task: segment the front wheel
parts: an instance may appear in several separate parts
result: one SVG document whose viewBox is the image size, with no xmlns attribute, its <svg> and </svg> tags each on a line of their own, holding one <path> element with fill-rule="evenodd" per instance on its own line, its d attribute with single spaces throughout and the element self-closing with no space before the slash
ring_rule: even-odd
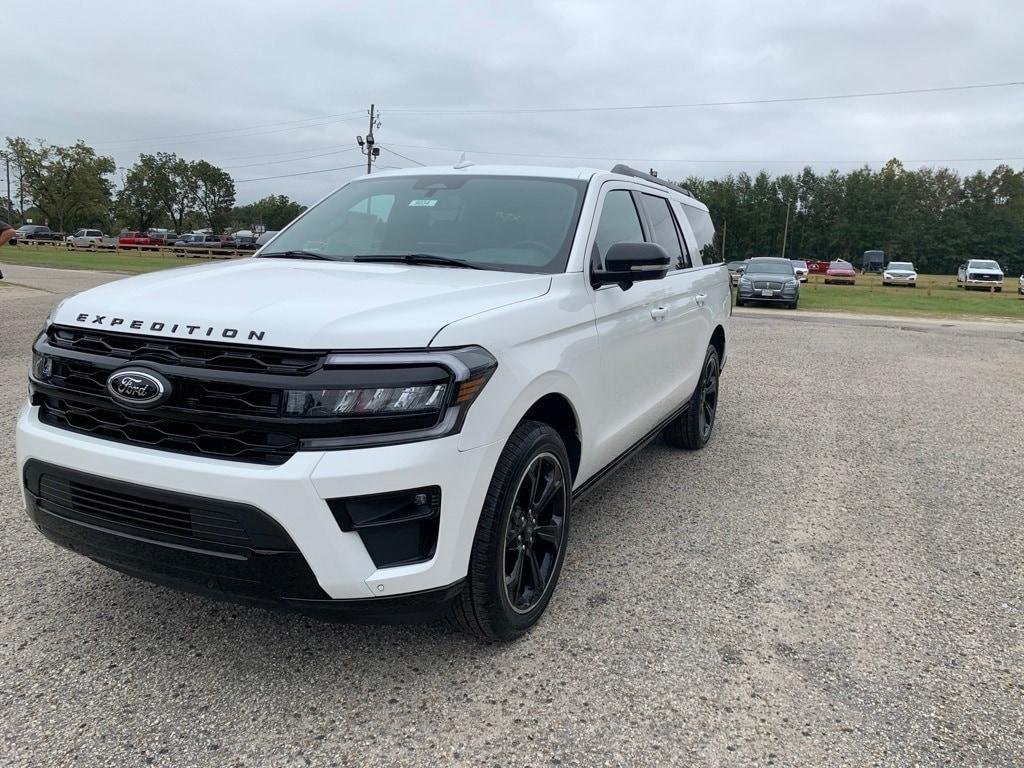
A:
<svg viewBox="0 0 1024 768">
<path fill-rule="evenodd" d="M 674 447 L 687 450 L 699 450 L 704 448 L 710 440 L 716 418 L 719 389 L 720 365 L 718 353 L 714 345 L 709 345 L 706 352 L 704 364 L 698 384 L 689 402 L 687 410 L 667 425 L 662 434 L 667 443 Z"/>
<path fill-rule="evenodd" d="M 558 433 L 545 423 L 524 420 L 512 433 L 498 461 L 479 520 L 471 552 L 466 584 L 449 612 L 449 622 L 463 631 L 489 641 L 509 641 L 523 634 L 538 621 L 546 608 L 558 581 L 566 550 L 571 502 L 571 472 L 566 450 Z"/>
</svg>

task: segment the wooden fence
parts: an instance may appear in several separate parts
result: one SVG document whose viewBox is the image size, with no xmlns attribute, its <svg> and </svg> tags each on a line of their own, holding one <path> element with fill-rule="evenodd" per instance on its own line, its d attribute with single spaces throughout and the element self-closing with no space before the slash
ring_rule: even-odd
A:
<svg viewBox="0 0 1024 768">
<path fill-rule="evenodd" d="M 239 250 L 231 248 L 219 248 L 161 245 L 148 245 L 94 244 L 87 246 L 77 246 L 65 241 L 19 240 L 17 245 L 50 249 L 55 248 L 78 251 L 96 251 L 126 253 L 151 253 L 175 256 L 185 258 L 229 259 L 250 256 L 256 251 L 253 250 Z"/>
</svg>

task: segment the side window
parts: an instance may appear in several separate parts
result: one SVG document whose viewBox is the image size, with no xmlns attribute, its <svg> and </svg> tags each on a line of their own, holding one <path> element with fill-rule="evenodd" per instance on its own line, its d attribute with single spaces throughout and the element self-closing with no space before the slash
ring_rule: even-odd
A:
<svg viewBox="0 0 1024 768">
<path fill-rule="evenodd" d="M 643 193 L 641 197 L 642 204 L 651 224 L 654 242 L 663 247 L 670 257 L 673 270 L 682 270 L 691 266 L 688 253 L 681 241 L 678 228 L 668 200 L 659 196 Z"/>
<path fill-rule="evenodd" d="M 611 245 L 622 242 L 644 242 L 644 237 L 640 219 L 631 194 L 628 190 L 612 190 L 606 194 L 601 213 L 595 240 L 593 257 L 596 264 L 603 265 L 604 256 Z"/>
<path fill-rule="evenodd" d="M 693 231 L 698 252 L 703 265 L 719 263 L 723 261 L 712 221 L 708 212 L 684 204 L 682 208 Z"/>
</svg>

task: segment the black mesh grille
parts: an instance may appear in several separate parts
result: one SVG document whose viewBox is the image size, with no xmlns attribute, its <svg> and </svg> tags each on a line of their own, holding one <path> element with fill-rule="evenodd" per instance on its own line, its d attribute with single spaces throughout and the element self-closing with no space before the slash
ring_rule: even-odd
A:
<svg viewBox="0 0 1024 768">
<path fill-rule="evenodd" d="M 102 529 L 152 540 L 228 553 L 239 553 L 247 549 L 290 551 L 295 549 L 294 543 L 277 523 L 254 507 L 141 487 L 59 468 L 33 465 L 33 471 L 26 475 L 27 489 L 43 509 L 59 516 Z"/>
<path fill-rule="evenodd" d="M 304 375 L 322 368 L 326 356 L 325 352 L 305 352 L 290 350 L 280 350 L 187 341 L 65 328 L 52 328 L 48 340 L 54 347 L 101 355 L 128 361 L 148 361 L 199 368 L 285 375 Z"/>
<path fill-rule="evenodd" d="M 47 395 L 41 401 L 40 418 L 44 423 L 89 435 L 166 451 L 267 464 L 282 464 L 299 449 L 299 439 L 287 433 L 238 426 L 232 427 L 193 420 L 173 419 L 154 414 L 128 412 L 119 408 L 87 404 Z"/>
</svg>

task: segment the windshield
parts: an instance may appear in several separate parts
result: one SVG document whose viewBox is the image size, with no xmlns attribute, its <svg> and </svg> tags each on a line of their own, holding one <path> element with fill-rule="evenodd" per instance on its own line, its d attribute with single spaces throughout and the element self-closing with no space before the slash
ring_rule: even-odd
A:
<svg viewBox="0 0 1024 768">
<path fill-rule="evenodd" d="M 912 263 L 902 262 L 893 262 L 888 265 L 888 270 L 893 271 L 914 271 L 914 267 Z"/>
<path fill-rule="evenodd" d="M 743 261 L 732 261 L 727 263 L 727 269 L 731 271 L 735 271 L 739 269 L 743 269 L 747 267 L 747 262 Z"/>
<path fill-rule="evenodd" d="M 303 250 L 337 260 L 351 260 L 354 256 L 427 254 L 461 260 L 484 268 L 535 273 L 564 272 L 586 186 L 586 181 L 506 176 L 467 176 L 454 175 L 373 177 L 346 185 L 305 214 L 277 237 L 265 255 Z"/>
<path fill-rule="evenodd" d="M 834 261 L 830 264 L 830 268 L 835 269 L 845 269 L 849 270 L 852 269 L 852 265 L 850 263 L 842 261 Z"/>
<path fill-rule="evenodd" d="M 969 264 L 970 268 L 976 269 L 999 270 L 1000 268 L 997 262 L 989 260 L 972 260 Z"/>
<path fill-rule="evenodd" d="M 794 268 L 799 268 L 806 269 L 807 267 L 806 261 L 800 260 L 793 260 L 792 263 Z"/>
<path fill-rule="evenodd" d="M 746 274 L 766 274 L 793 275 L 794 271 L 791 263 L 787 262 L 772 260 L 760 260 L 754 259 L 749 262 L 746 270 Z"/>
</svg>

